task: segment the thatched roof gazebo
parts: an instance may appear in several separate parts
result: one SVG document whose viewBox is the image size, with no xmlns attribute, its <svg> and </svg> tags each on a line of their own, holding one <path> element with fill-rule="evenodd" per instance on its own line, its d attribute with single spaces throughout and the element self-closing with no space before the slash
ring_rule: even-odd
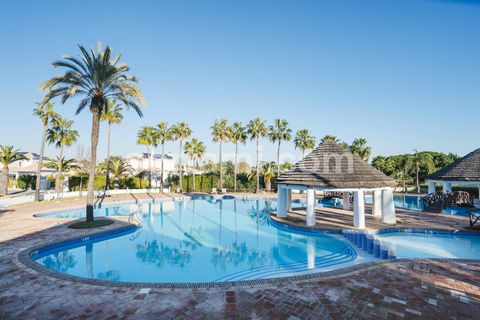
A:
<svg viewBox="0 0 480 320">
<path fill-rule="evenodd" d="M 428 182 L 428 193 L 435 193 L 435 184 L 439 183 L 443 184 L 443 190 L 447 192 L 452 192 L 452 184 L 467 185 L 478 186 L 480 192 L 480 149 L 477 149 L 434 173 L 427 178 Z"/>
<path fill-rule="evenodd" d="M 296 164 L 293 169 L 285 172 L 276 181 L 278 188 L 278 201 L 277 216 L 286 217 L 291 208 L 291 190 L 306 190 L 307 196 L 306 221 L 308 226 L 313 226 L 315 222 L 315 191 L 332 191 L 343 192 L 344 209 L 350 210 L 349 193 L 354 192 L 354 226 L 361 229 L 365 228 L 364 192 L 373 192 L 373 214 L 382 218 L 383 223 L 395 223 L 396 221 L 392 189 L 396 184 L 395 180 L 379 171 L 357 156 L 334 142 L 325 142 Z"/>
</svg>

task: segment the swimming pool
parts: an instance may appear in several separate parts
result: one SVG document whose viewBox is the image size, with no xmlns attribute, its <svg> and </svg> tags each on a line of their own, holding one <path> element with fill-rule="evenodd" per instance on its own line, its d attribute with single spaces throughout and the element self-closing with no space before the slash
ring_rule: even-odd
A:
<svg viewBox="0 0 480 320">
<path fill-rule="evenodd" d="M 322 232 L 303 232 L 273 225 L 269 215 L 277 204 L 269 200 L 245 200 L 188 199 L 180 201 L 170 200 L 152 203 L 118 205 L 96 209 L 96 214 L 103 212 L 105 216 L 112 215 L 126 215 L 133 211 L 137 211 L 143 227 L 99 237 L 47 248 L 38 251 L 31 258 L 50 270 L 86 278 L 116 281 L 143 282 L 216 282 L 250 280 L 296 275 L 331 270 L 364 261 L 350 245 L 339 235 Z M 74 210 L 65 215 L 69 217 L 79 217 L 83 215 L 82 210 Z"/>
<path fill-rule="evenodd" d="M 398 231 L 390 232 L 381 232 L 374 237 L 380 239 L 383 246 L 391 250 L 393 249 L 398 258 L 444 258 L 467 259 L 480 259 L 480 238 L 479 234 L 460 232 L 455 233 L 451 232 L 433 231 L 414 230 L 407 232 L 402 232 Z"/>
</svg>

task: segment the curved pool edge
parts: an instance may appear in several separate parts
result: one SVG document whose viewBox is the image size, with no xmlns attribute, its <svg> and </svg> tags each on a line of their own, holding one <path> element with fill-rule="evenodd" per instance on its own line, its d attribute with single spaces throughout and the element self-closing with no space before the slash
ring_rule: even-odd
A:
<svg viewBox="0 0 480 320">
<path fill-rule="evenodd" d="M 363 262 L 353 265 L 339 268 L 334 270 L 314 272 L 306 274 L 282 277 L 276 277 L 263 279 L 221 282 L 138 282 L 112 281 L 93 279 L 70 275 L 64 273 L 53 271 L 34 261 L 31 257 L 36 251 L 53 246 L 61 246 L 70 242 L 79 241 L 87 237 L 104 237 L 129 230 L 134 230 L 139 227 L 130 224 L 128 225 L 121 225 L 110 230 L 100 230 L 87 235 L 78 235 L 61 239 L 38 244 L 34 246 L 20 251 L 16 256 L 19 263 L 41 274 L 60 280 L 83 284 L 111 287 L 152 288 L 185 289 L 247 287 L 263 285 L 283 285 L 292 282 L 311 280 L 326 280 L 335 277 L 344 277 L 384 265 L 411 262 L 429 262 L 433 261 L 465 263 L 471 262 L 480 263 L 480 259 L 463 259 L 441 258 L 413 259 L 400 259 L 378 260 Z M 329 229 L 318 230 L 296 227 L 299 231 L 317 233 L 338 233 L 337 229 L 327 230 Z"/>
</svg>

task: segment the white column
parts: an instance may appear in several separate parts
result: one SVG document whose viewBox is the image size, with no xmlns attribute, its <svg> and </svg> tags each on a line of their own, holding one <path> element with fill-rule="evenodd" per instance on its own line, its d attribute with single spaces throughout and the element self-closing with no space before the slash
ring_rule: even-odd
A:
<svg viewBox="0 0 480 320">
<path fill-rule="evenodd" d="M 358 190 L 354 192 L 354 227 L 361 229 L 365 229 L 365 213 L 364 198 L 364 194 L 363 190 Z"/>
<path fill-rule="evenodd" d="M 394 205 L 393 193 L 391 188 L 387 188 L 382 191 L 382 222 L 384 223 L 391 224 L 395 224 L 396 222 L 395 203 Z"/>
<path fill-rule="evenodd" d="M 431 194 L 436 192 L 435 183 L 434 181 L 429 180 L 428 183 L 428 194 Z"/>
<path fill-rule="evenodd" d="M 286 201 L 285 208 L 286 212 L 291 211 L 292 207 L 292 190 L 290 189 L 286 189 Z"/>
<path fill-rule="evenodd" d="M 309 226 L 314 226 L 316 221 L 315 220 L 315 190 L 311 189 L 307 189 L 307 199 L 306 218 L 306 225 Z"/>
<path fill-rule="evenodd" d="M 446 192 L 451 192 L 452 190 L 451 182 L 444 182 L 443 185 L 443 191 Z"/>
<path fill-rule="evenodd" d="M 307 238 L 307 261 L 308 269 L 310 270 L 315 268 L 315 238 L 310 236 L 310 237 Z"/>
<path fill-rule="evenodd" d="M 372 207 L 372 212 L 373 216 L 378 217 L 380 218 L 382 214 L 382 190 L 374 190 L 372 196 L 372 202 L 373 200 Z"/>
<path fill-rule="evenodd" d="M 349 198 L 349 192 L 343 192 L 343 209 L 346 210 L 351 210 Z"/>
<path fill-rule="evenodd" d="M 286 210 L 286 205 L 285 207 L 286 199 L 286 190 L 284 187 L 280 186 L 278 187 L 277 196 L 277 217 L 283 218 L 287 217 Z"/>
</svg>

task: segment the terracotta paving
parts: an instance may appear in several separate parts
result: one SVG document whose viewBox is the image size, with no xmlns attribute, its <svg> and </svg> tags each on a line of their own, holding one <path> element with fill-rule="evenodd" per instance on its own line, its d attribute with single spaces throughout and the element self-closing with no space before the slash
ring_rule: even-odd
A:
<svg viewBox="0 0 480 320">
<path fill-rule="evenodd" d="M 17 255 L 20 250 L 39 244 L 76 235 L 80 236 L 99 231 L 67 229 L 65 219 L 40 219 L 31 217 L 31 213 L 61 207 L 82 206 L 83 199 L 20 206 L 0 214 L 0 319 L 317 319 L 477 319 L 480 312 L 480 262 L 439 261 L 435 260 L 401 261 L 390 261 L 366 267 L 337 276 L 321 277 L 300 281 L 285 280 L 277 284 L 269 284 L 218 288 L 184 289 L 166 289 L 100 286 L 62 280 L 45 275 L 28 268 L 17 260 Z M 120 217 L 115 223 L 101 230 L 110 230 L 126 224 Z M 462 221 L 449 222 L 445 224 L 449 229 Z M 105 201 L 118 201 L 125 198 L 114 198 Z M 420 223 L 421 219 L 417 216 L 413 221 Z M 149 196 L 138 196 L 147 200 Z"/>
</svg>

